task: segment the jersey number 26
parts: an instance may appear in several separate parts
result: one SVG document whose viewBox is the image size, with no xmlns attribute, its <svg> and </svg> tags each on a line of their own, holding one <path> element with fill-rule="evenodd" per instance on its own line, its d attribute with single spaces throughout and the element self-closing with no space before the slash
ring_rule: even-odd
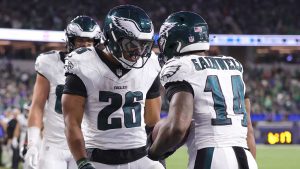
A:
<svg viewBox="0 0 300 169">
<path fill-rule="evenodd" d="M 137 127 L 141 126 L 141 105 L 139 102 L 135 102 L 135 100 L 138 101 L 143 100 L 143 93 L 139 91 L 133 92 L 130 91 L 125 94 L 125 102 L 123 106 L 122 103 L 122 95 L 108 91 L 100 91 L 99 94 L 99 101 L 102 102 L 109 102 L 109 99 L 111 104 L 105 107 L 99 112 L 98 117 L 98 129 L 101 130 L 106 130 L 113 129 L 122 128 L 122 119 L 117 117 L 115 118 L 111 118 L 111 122 L 109 125 L 108 120 L 109 116 L 120 108 L 122 107 L 122 109 L 124 113 L 124 124 L 126 128 L 130 128 Z"/>
</svg>

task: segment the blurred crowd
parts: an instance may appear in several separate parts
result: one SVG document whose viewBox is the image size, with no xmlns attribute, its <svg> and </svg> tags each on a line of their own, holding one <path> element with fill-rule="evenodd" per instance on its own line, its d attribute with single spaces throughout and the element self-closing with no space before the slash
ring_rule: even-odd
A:
<svg viewBox="0 0 300 169">
<path fill-rule="evenodd" d="M 22 108 L 26 102 L 28 102 L 32 93 L 35 75 L 33 75 L 27 72 L 23 72 L 19 69 L 18 68 L 14 68 L 12 64 L 9 60 L 5 59 L 1 59 L 0 64 L 0 112 L 4 112 L 6 109 L 11 108 L 15 108 L 22 109 Z"/>
<path fill-rule="evenodd" d="M 13 169 L 17 169 L 20 161 L 21 161 L 20 154 L 22 151 L 25 140 L 27 122 L 26 118 L 28 110 L 28 105 L 32 93 L 34 78 L 35 75 L 25 72 L 13 67 L 13 65 L 9 60 L 5 59 L 1 59 L 0 62 L 0 127 L 0 166 L 9 167 Z"/>
<path fill-rule="evenodd" d="M 247 91 L 251 100 L 252 106 L 252 113 L 257 114 L 270 113 L 286 115 L 291 113 L 300 114 L 300 69 L 293 69 L 286 67 L 285 69 L 281 67 L 274 66 L 270 68 L 256 67 L 249 68 L 244 75 L 244 79 L 247 86 Z"/>
<path fill-rule="evenodd" d="M 235 0 L 226 0 L 228 1 L 216 0 L 205 1 L 203 0 L 184 0 L 174 0 L 170 1 L 164 0 L 159 1 L 151 0 L 117 0 L 113 1 L 109 0 L 100 0 L 102 1 L 88 0 L 83 1 L 77 0 L 68 1 L 60 0 L 45 1 L 39 0 L 0 0 L 0 27 L 11 28 L 34 29 L 57 30 L 63 30 L 69 21 L 76 16 L 84 14 L 92 17 L 102 23 L 107 12 L 113 7 L 122 4 L 128 4 L 137 5 L 143 8 L 149 15 L 152 19 L 157 32 L 159 27 L 165 18 L 172 12 L 183 10 L 189 10 L 197 12 L 207 20 L 211 33 L 224 34 L 277 34 L 300 34 L 300 22 L 296 21 L 294 16 L 300 16 L 300 10 L 297 9 L 300 5 L 300 1 L 294 0 L 270 0 L 266 1 L 252 0 L 243 1 Z"/>
</svg>

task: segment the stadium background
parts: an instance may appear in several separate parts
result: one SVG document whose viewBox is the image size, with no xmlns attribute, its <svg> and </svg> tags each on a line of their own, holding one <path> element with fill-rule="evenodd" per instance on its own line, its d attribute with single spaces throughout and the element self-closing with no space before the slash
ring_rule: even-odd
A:
<svg viewBox="0 0 300 169">
<path fill-rule="evenodd" d="M 24 105 L 30 101 L 35 77 L 34 66 L 34 61 L 38 54 L 54 49 L 64 50 L 64 36 L 62 32 L 69 21 L 76 16 L 84 14 L 92 17 L 98 21 L 101 26 L 106 13 L 114 6 L 122 4 L 130 4 L 137 5 L 143 8 L 153 20 L 156 32 L 167 15 L 173 12 L 183 10 L 189 10 L 197 12 L 208 22 L 212 47 L 210 51 L 210 55 L 229 55 L 235 57 L 243 63 L 245 71 L 244 78 L 252 105 L 252 119 L 255 130 L 255 136 L 258 144 L 257 159 L 259 168 L 266 169 L 295 169 L 300 168 L 300 146 L 300 110 L 300 71 L 299 67 L 300 61 L 300 24 L 299 20 L 300 11 L 296 8 L 300 6 L 300 2 L 293 0 L 282 1 L 278 0 L 261 1 L 255 0 L 240 1 L 236 0 L 212 0 L 208 1 L 200 0 L 177 0 L 167 1 L 141 0 L 137 1 L 131 0 L 104 0 L 100 1 L 90 0 L 81 1 L 77 0 L 68 1 L 54 0 L 50 1 L 40 0 L 0 0 L 0 117 L 1 125 L 6 125 L 8 119 L 16 118 L 21 114 L 25 114 Z M 186 168 L 186 148 L 183 147 L 167 161 L 171 169 Z M 5 152 L 11 146 L 3 143 L 5 132 L 0 133 L 2 149 L 2 159 L 9 161 L 9 154 Z M 168 104 L 165 99 L 162 110 L 162 116 L 167 115 Z M 154 51 L 158 52 L 157 46 Z"/>
</svg>

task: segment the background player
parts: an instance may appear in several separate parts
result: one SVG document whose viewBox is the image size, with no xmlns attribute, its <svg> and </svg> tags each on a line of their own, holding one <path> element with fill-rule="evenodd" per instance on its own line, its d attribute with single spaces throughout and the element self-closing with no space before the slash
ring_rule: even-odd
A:
<svg viewBox="0 0 300 169">
<path fill-rule="evenodd" d="M 146 13 L 139 7 L 128 5 L 114 7 L 108 14 L 105 19 L 104 26 L 104 30 L 106 53 L 94 48 L 81 48 L 71 53 L 66 64 L 67 78 L 62 99 L 64 116 L 66 127 L 66 134 L 71 152 L 77 161 L 78 168 L 83 169 L 103 168 L 108 169 L 158 169 L 163 167 L 160 163 L 150 160 L 146 155 L 146 138 L 145 125 L 144 120 L 151 128 L 159 119 L 160 110 L 161 106 L 159 74 L 160 66 L 156 55 L 151 52 L 153 42 L 154 30 L 152 22 Z M 88 160 L 92 161 L 93 166 Z"/>
<path fill-rule="evenodd" d="M 76 168 L 76 164 L 68 148 L 67 142 L 64 133 L 64 125 L 61 107 L 61 99 L 63 88 L 65 82 L 64 69 L 64 61 L 66 53 L 59 51 L 49 51 L 51 52 L 44 53 L 38 56 L 35 66 L 37 73 L 34 89 L 31 107 L 28 120 L 28 151 L 25 157 L 25 160 L 29 168 L 34 168 L 45 169 L 54 167 L 58 169 Z M 101 33 L 99 25 L 91 18 L 87 16 L 78 16 L 69 23 L 66 29 L 66 41 L 67 51 L 70 52 L 79 47 L 98 45 L 100 41 L 100 35 Z M 40 149 L 41 135 L 41 130 L 43 126 L 43 139 L 41 148 Z"/>
<path fill-rule="evenodd" d="M 167 96 L 170 101 L 169 115 L 165 122 L 161 124 L 156 138 L 149 152 L 149 156 L 153 159 L 157 159 L 172 148 L 180 143 L 189 130 L 189 135 L 187 141 L 189 156 L 189 169 L 201 169 L 205 168 L 220 169 L 257 168 L 256 162 L 250 152 L 246 150 L 247 146 L 247 117 L 244 100 L 245 86 L 243 79 L 243 68 L 240 62 L 231 57 L 223 56 L 205 56 L 205 53 L 209 48 L 208 25 L 202 17 L 195 13 L 189 12 L 178 12 L 169 16 L 161 27 L 160 32 L 159 46 L 162 53 L 166 60 L 168 60 L 162 69 L 160 77 L 162 83 L 166 89 Z"/>
</svg>

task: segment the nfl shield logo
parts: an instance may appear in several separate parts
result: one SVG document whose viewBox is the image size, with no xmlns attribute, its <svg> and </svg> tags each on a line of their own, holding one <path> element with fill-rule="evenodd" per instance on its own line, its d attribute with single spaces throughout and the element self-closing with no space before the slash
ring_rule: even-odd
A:
<svg viewBox="0 0 300 169">
<path fill-rule="evenodd" d="M 116 73 L 119 77 L 122 76 L 122 70 L 120 69 L 116 69 Z"/>
<path fill-rule="evenodd" d="M 202 27 L 200 26 L 196 27 L 194 27 L 194 32 L 202 32 Z"/>
<path fill-rule="evenodd" d="M 194 42 L 194 36 L 189 36 L 189 41 L 190 43 Z"/>
</svg>

